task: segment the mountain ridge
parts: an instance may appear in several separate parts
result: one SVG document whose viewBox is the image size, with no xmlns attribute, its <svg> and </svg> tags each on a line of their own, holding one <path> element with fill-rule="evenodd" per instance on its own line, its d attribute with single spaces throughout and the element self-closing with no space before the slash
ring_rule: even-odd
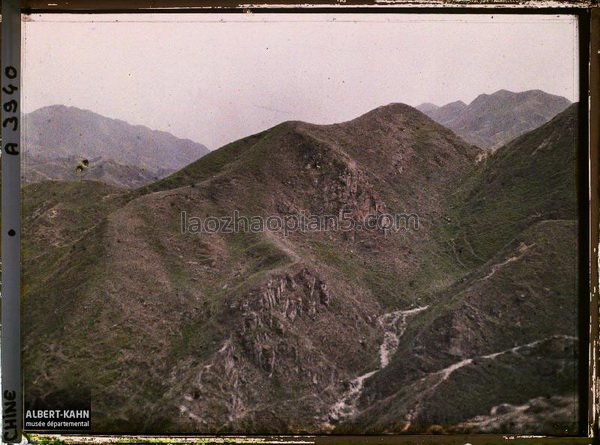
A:
<svg viewBox="0 0 600 445">
<path fill-rule="evenodd" d="M 467 141 L 482 148 L 492 150 L 498 148 L 515 138 L 542 125 L 569 106 L 571 102 L 563 97 L 547 93 L 541 90 L 530 90 L 519 92 L 514 92 L 502 89 L 490 94 L 480 94 L 467 105 L 461 101 L 454 102 L 432 109 L 427 103 L 416 107 L 441 124 L 451 129 Z"/>
<path fill-rule="evenodd" d="M 577 323 L 565 316 L 555 324 L 556 312 L 577 298 L 568 278 L 576 233 L 571 204 L 574 185 L 566 180 L 575 164 L 576 106 L 542 127 L 481 159 L 482 151 L 412 107 L 390 103 L 342 124 L 315 125 L 293 120 L 222 147 L 153 184 L 129 192 L 90 181 L 29 184 L 25 191 L 25 270 L 24 311 L 32 327 L 24 334 L 24 384 L 29 398 L 42 401 L 69 387 L 88 388 L 92 395 L 96 431 L 274 434 L 283 433 L 430 432 L 430 427 L 469 429 L 480 415 L 488 425 L 494 422 L 490 411 L 501 404 L 523 404 L 542 396 L 556 383 L 556 400 L 568 396 L 573 357 L 571 337 Z M 344 215 L 358 225 L 371 215 L 414 213 L 419 216 L 419 230 L 343 230 L 234 232 L 182 233 L 181 211 L 201 219 L 239 215 L 283 218 L 301 215 Z M 542 432 L 564 434 L 575 430 L 564 405 L 556 416 L 566 429 Z M 533 157 L 537 168 L 535 181 L 521 174 Z M 48 324 L 48 310 L 65 320 L 62 328 Z M 535 354 L 536 361 L 521 360 L 511 348 Z M 497 379 L 492 383 L 484 378 L 488 363 Z M 481 204 L 500 201 L 503 213 Z M 548 171 L 560 176 L 542 187 Z M 498 199 L 498 189 L 506 191 L 506 203 Z M 543 289 L 551 281 L 554 295 Z M 553 402 L 544 400 L 545 409 L 552 410 Z M 477 217 L 497 223 L 492 228 Z M 516 319 L 514 324 L 504 322 L 503 316 Z"/>
<path fill-rule="evenodd" d="M 64 105 L 50 105 L 24 115 L 24 134 L 26 150 L 24 174 L 26 182 L 50 175 L 49 179 L 75 179 L 75 168 L 84 159 L 91 161 L 90 170 L 95 169 L 93 174 L 85 170 L 78 176 L 94 178 L 116 185 L 124 185 L 133 188 L 153 182 L 181 168 L 209 152 L 206 147 L 190 140 L 178 138 L 167 132 L 154 130 L 142 125 L 132 125 L 122 120 L 106 117 L 92 111 Z M 45 162 L 53 165 L 48 172 L 44 167 Z"/>
</svg>

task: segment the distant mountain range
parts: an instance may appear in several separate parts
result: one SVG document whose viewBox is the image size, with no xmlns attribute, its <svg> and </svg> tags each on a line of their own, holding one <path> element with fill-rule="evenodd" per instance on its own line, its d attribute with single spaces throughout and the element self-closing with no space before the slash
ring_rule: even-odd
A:
<svg viewBox="0 0 600 445">
<path fill-rule="evenodd" d="M 205 155 L 209 151 L 204 145 L 185 139 L 180 139 L 166 132 L 156 131 L 140 125 L 131 125 L 121 120 L 111 119 L 89 111 L 60 105 L 55 105 L 39 109 L 25 116 L 25 136 L 26 150 L 24 157 L 24 173 L 26 181 L 92 179 L 119 186 L 133 188 L 148 184 L 164 177 Z M 76 166 L 84 159 L 89 159 L 90 167 L 80 174 L 76 174 Z"/>
<path fill-rule="evenodd" d="M 485 149 L 495 149 L 507 143 L 511 140 L 542 125 L 568 107 L 572 103 L 564 97 L 549 94 L 539 90 L 532 90 L 516 93 L 505 90 L 500 90 L 492 94 L 481 94 L 468 105 L 461 101 L 453 102 L 440 107 L 430 103 L 421 104 L 417 108 L 437 122 L 451 129 L 468 142 Z"/>
<path fill-rule="evenodd" d="M 108 184 L 132 189 L 153 183 L 186 166 L 209 152 L 204 145 L 166 133 L 102 116 L 91 111 L 55 104 L 25 115 L 25 147 L 23 171 L 25 182 L 37 182 L 45 180 L 97 180 Z M 481 94 L 469 105 L 459 101 L 439 107 L 429 102 L 416 107 L 437 122 L 453 131 L 468 142 L 486 149 L 495 149 L 522 134 L 538 127 L 566 108 L 570 103 L 567 99 L 535 90 L 518 93 L 501 90 L 491 95 Z M 91 163 L 84 171 L 77 172 L 76 168 L 84 158 Z"/>
</svg>

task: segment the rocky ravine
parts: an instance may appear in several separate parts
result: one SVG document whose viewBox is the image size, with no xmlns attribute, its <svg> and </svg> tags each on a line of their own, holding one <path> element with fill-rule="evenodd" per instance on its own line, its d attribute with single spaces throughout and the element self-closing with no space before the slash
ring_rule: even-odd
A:
<svg viewBox="0 0 600 445">
<path fill-rule="evenodd" d="M 409 319 L 423 311 L 427 310 L 428 306 L 424 306 L 408 310 L 403 310 L 395 311 L 381 315 L 378 319 L 378 325 L 382 327 L 383 331 L 383 341 L 379 349 L 379 355 L 380 365 L 378 369 L 370 371 L 350 381 L 348 385 L 348 389 L 336 403 L 330 408 L 323 426 L 325 430 L 333 430 L 336 424 L 354 416 L 358 413 L 357 404 L 363 390 L 364 382 L 389 364 L 390 358 L 395 354 L 401 337 L 406 329 Z"/>
</svg>

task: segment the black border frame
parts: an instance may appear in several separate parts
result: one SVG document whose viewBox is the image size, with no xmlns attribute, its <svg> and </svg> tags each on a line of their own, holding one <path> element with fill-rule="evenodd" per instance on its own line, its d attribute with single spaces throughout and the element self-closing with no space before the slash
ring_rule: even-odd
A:
<svg viewBox="0 0 600 445">
<path fill-rule="evenodd" d="M 162 8 L 110 7 L 100 9 L 85 7 L 79 8 L 71 6 L 77 1 L 69 3 L 59 9 L 41 8 L 22 5 L 21 14 L 73 14 L 168 13 L 194 13 L 198 14 L 223 13 L 242 13 L 249 12 L 257 14 L 287 13 L 302 14 L 336 13 L 340 14 L 363 13 L 437 14 L 534 15 L 549 15 L 560 14 L 577 16 L 579 33 L 579 142 L 577 164 L 578 208 L 579 214 L 578 240 L 579 244 L 578 257 L 579 298 L 578 303 L 580 365 L 578 369 L 580 438 L 598 437 L 598 424 L 594 413 L 597 409 L 597 394 L 591 393 L 593 380 L 597 378 L 594 364 L 590 360 L 597 357 L 597 342 L 598 327 L 594 325 L 594 312 L 591 308 L 597 309 L 596 283 L 589 281 L 594 275 L 594 265 L 597 261 L 597 249 L 591 243 L 597 236 L 597 209 L 592 206 L 597 202 L 597 172 L 593 167 L 595 158 L 597 166 L 598 146 L 591 144 L 591 132 L 595 127 L 583 116 L 590 116 L 590 90 L 598 89 L 598 85 L 590 85 L 590 73 L 593 9 L 586 4 L 582 7 L 573 2 L 573 7 L 508 7 L 502 4 L 497 6 L 456 6 L 450 4 L 446 7 L 432 6 L 401 6 L 397 4 L 359 7 L 360 1 L 346 6 L 322 5 L 315 6 L 299 5 L 295 7 L 260 5 L 242 6 L 231 6 L 231 2 L 224 0 L 225 6 L 211 6 Z M 426 439 L 428 435 L 410 436 L 400 435 L 376 436 L 302 436 L 324 443 L 338 443 L 338 438 L 345 442 L 365 441 L 383 443 L 407 443 L 406 439 L 413 438 L 420 440 Z M 440 436 L 433 442 L 450 443 L 442 438 L 468 437 L 472 443 L 478 443 L 474 436 Z M 483 435 L 474 435 L 493 441 L 511 436 Z M 558 440 L 564 442 L 578 438 L 558 436 Z M 378 440 L 383 438 L 390 439 L 395 437 L 398 441 Z M 241 436 L 218 436 L 220 437 L 256 437 Z M 594 337 L 594 345 L 589 341 Z M 98 1 L 98 3 L 115 3 Z M 198 437 L 187 435 L 182 437 Z M 194 3 L 203 3 L 199 0 Z"/>
</svg>

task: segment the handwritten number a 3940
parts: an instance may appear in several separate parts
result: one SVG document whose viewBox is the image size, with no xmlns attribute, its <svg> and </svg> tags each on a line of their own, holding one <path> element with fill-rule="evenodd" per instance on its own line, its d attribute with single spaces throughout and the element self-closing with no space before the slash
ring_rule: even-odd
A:
<svg viewBox="0 0 600 445">
<path fill-rule="evenodd" d="M 2 105 L 2 111 L 5 113 L 18 113 L 19 107 L 18 96 L 13 96 L 18 90 L 19 89 L 17 85 L 18 71 L 14 66 L 7 66 L 4 70 L 4 74 L 9 81 L 2 88 L 3 93 L 14 98 L 6 98 Z M 2 119 L 2 128 L 11 131 L 17 131 L 19 128 L 19 117 L 18 114 L 15 116 L 8 116 Z M 6 141 L 3 145 L 3 153 L 14 155 L 19 155 L 19 144 L 15 142 L 10 142 Z M 9 82 L 11 81 L 16 81 L 13 83 Z"/>
</svg>

